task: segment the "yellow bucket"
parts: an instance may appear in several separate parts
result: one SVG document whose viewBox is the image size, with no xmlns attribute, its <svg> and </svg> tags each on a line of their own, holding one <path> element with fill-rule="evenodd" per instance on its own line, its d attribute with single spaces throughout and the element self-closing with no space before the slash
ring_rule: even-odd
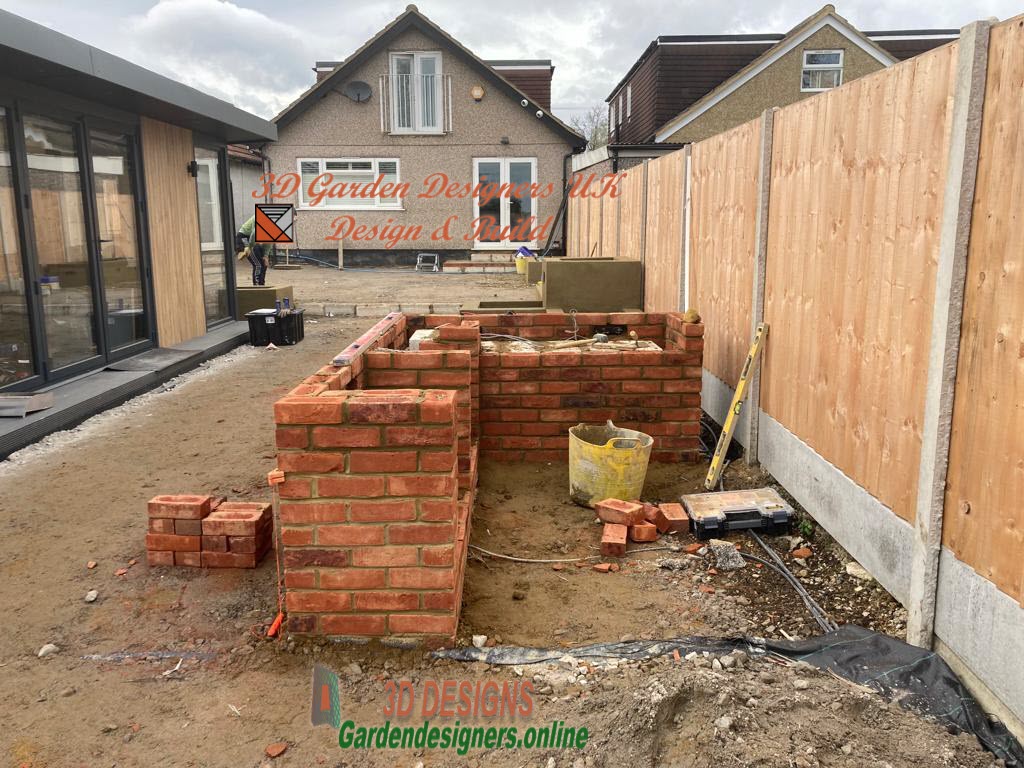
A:
<svg viewBox="0 0 1024 768">
<path fill-rule="evenodd" d="M 526 274 L 527 270 L 527 258 L 522 256 L 517 255 L 515 258 L 515 264 L 517 273 L 522 274 Z"/>
<path fill-rule="evenodd" d="M 642 432 L 616 427 L 610 420 L 604 425 L 580 425 L 570 428 L 569 460 L 570 496 L 574 502 L 582 506 L 593 508 L 596 503 L 607 498 L 615 498 L 629 501 L 640 498 L 644 484 L 653 441 L 652 437 Z"/>
</svg>

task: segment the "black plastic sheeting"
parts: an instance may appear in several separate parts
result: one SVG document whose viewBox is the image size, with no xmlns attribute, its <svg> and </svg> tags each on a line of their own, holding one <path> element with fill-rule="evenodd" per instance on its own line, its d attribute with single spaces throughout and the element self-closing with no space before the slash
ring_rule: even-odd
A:
<svg viewBox="0 0 1024 768">
<path fill-rule="evenodd" d="M 896 700 L 902 707 L 931 718 L 953 732 L 973 733 L 984 747 L 1012 768 L 1024 768 L 1024 749 L 1002 723 L 990 720 L 952 670 L 937 653 L 913 646 L 891 637 L 854 625 L 844 625 L 834 631 L 803 641 L 769 641 L 759 638 L 722 638 L 688 637 L 670 640 L 640 641 L 597 644 L 566 649 L 547 649 L 512 647 L 475 648 L 471 647 L 434 651 L 435 657 L 461 661 L 483 662 L 495 665 L 517 665 L 556 661 L 567 654 L 578 659 L 611 658 L 641 660 L 669 654 L 677 650 L 684 655 L 692 651 L 723 654 L 738 648 L 753 656 L 774 653 L 832 671 L 843 678 L 876 691 L 889 701 Z"/>
</svg>

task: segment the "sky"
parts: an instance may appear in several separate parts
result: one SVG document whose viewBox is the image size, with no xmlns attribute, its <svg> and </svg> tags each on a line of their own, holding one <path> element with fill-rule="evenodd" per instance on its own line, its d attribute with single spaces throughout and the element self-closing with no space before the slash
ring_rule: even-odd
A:
<svg viewBox="0 0 1024 768">
<path fill-rule="evenodd" d="M 315 80 L 311 67 L 316 60 L 342 60 L 404 10 L 406 2 L 278 0 L 95 0 L 91 2 L 43 0 L 0 0 L 1 7 L 218 97 L 261 116 L 271 118 Z M 745 0 L 522 0 L 504 7 L 477 0 L 419 0 L 418 9 L 483 59 L 550 58 L 555 66 L 552 97 L 553 111 L 564 119 L 601 104 L 650 41 L 659 35 L 785 32 L 820 8 L 821 0 L 779 0 L 770 3 Z M 847 2 L 835 1 L 837 11 L 860 29 L 958 28 L 978 18 L 1007 18 L 1024 11 L 1024 0 L 857 0 Z"/>
</svg>

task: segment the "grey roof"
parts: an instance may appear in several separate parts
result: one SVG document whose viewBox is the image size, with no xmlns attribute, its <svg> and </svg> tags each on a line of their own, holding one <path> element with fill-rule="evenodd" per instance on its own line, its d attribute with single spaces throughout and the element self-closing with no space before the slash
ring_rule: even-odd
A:
<svg viewBox="0 0 1024 768">
<path fill-rule="evenodd" d="M 219 99 L 9 12 L 0 10 L 0 70 L 19 80 L 44 88 L 91 100 L 119 110 L 136 113 L 188 128 L 226 142 L 261 142 L 277 139 L 277 130 L 274 124 Z"/>
</svg>

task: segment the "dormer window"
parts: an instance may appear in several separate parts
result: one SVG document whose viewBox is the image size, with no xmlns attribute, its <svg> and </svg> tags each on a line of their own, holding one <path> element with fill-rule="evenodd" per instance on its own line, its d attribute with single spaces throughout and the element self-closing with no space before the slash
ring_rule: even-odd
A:
<svg viewBox="0 0 1024 768">
<path fill-rule="evenodd" d="M 803 66 L 801 76 L 801 92 L 818 92 L 827 90 L 837 87 L 842 84 L 844 51 L 840 50 L 804 50 L 803 55 Z"/>
<path fill-rule="evenodd" d="M 443 133 L 443 120 L 442 57 L 440 52 L 411 52 L 407 53 L 391 53 L 390 58 L 390 98 L 391 133 Z"/>
</svg>

